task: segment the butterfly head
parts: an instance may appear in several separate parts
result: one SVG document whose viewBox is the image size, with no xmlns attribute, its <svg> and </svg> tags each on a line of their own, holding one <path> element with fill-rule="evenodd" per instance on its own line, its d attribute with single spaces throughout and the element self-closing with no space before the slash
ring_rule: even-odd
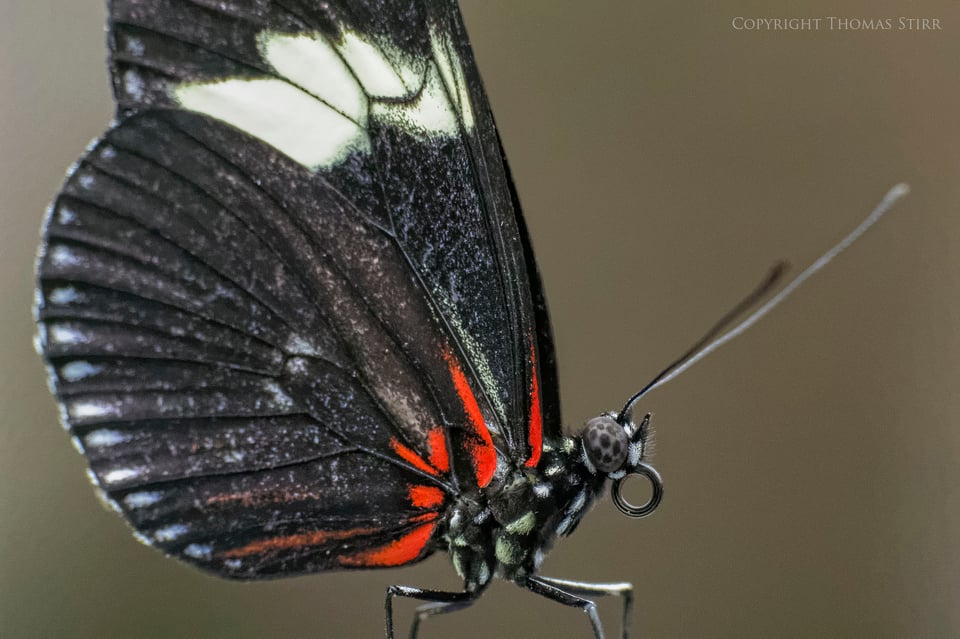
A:
<svg viewBox="0 0 960 639">
<path fill-rule="evenodd" d="M 614 501 L 621 512 L 632 517 L 643 517 L 653 512 L 662 497 L 662 481 L 656 470 L 644 461 L 650 434 L 650 414 L 645 415 L 639 424 L 634 424 L 629 412 L 625 414 L 607 413 L 587 421 L 581 437 L 585 457 L 598 473 L 603 473 L 614 482 L 612 490 Z M 641 506 L 632 505 L 622 494 L 623 483 L 630 475 L 642 475 L 651 483 L 652 493 L 647 503 Z"/>
</svg>

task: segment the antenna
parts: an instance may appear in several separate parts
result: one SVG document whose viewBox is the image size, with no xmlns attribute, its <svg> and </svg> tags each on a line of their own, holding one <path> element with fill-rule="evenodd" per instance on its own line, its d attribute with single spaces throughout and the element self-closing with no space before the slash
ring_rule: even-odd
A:
<svg viewBox="0 0 960 639">
<path fill-rule="evenodd" d="M 785 274 L 787 266 L 785 262 L 776 263 L 762 283 L 725 315 L 700 339 L 690 349 L 664 369 L 627 401 L 617 417 L 618 422 L 625 423 L 635 403 L 650 391 L 665 384 L 684 372 L 701 359 L 744 332 L 766 315 L 789 296 L 803 283 L 859 238 L 888 212 L 895 203 L 909 192 L 909 186 L 904 183 L 899 183 L 890 189 L 870 214 L 851 232 L 793 279 L 776 294 L 741 321 L 728 329 L 741 315 L 765 298 Z"/>
</svg>

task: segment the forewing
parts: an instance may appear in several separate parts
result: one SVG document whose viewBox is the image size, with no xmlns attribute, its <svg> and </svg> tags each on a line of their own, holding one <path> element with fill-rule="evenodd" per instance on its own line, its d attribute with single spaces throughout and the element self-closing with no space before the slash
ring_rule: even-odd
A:
<svg viewBox="0 0 960 639">
<path fill-rule="evenodd" d="M 454 340 L 495 441 L 513 461 L 534 461 L 539 454 L 540 429 L 559 436 L 560 418 L 553 361 L 553 347 L 541 294 L 530 290 L 539 288 L 531 249 L 523 236 L 522 222 L 490 110 L 456 3 L 452 0 L 353 1 L 349 2 L 168 0 L 148 2 L 114 1 L 111 9 L 114 85 L 120 114 L 157 106 L 191 109 L 219 118 L 264 140 L 303 165 L 320 168 L 340 167 L 347 157 L 365 166 L 365 187 L 352 195 L 362 208 L 386 227 L 392 228 Z M 542 412 L 544 391 L 553 401 Z"/>
</svg>

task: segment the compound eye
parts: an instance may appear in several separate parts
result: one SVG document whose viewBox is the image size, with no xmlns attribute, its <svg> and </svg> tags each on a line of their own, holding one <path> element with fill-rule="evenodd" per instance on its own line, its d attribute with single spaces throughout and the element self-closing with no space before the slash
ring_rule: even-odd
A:
<svg viewBox="0 0 960 639">
<path fill-rule="evenodd" d="M 619 470 L 623 465 L 627 457 L 629 445 L 629 439 L 623 427 L 612 418 L 607 416 L 602 416 L 591 419 L 587 422 L 583 437 L 584 446 L 588 457 L 595 467 L 601 472 L 608 473 Z"/>
</svg>

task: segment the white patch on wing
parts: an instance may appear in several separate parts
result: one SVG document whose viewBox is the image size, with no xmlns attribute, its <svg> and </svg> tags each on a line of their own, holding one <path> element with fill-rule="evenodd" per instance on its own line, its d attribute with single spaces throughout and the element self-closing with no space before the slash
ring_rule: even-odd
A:
<svg viewBox="0 0 960 639">
<path fill-rule="evenodd" d="M 80 295 L 76 289 L 70 286 L 53 289 L 47 297 L 48 301 L 58 305 L 67 305 L 81 300 Z"/>
<path fill-rule="evenodd" d="M 159 491 L 141 491 L 127 494 L 123 499 L 123 504 L 129 509 L 133 510 L 151 506 L 159 502 L 163 497 L 163 493 Z"/>
<path fill-rule="evenodd" d="M 370 152 L 370 140 L 366 129 L 368 116 L 422 137 L 457 136 L 462 122 L 468 130 L 475 125 L 462 66 L 453 46 L 433 29 L 430 34 L 435 59 L 414 59 L 388 43 L 371 40 L 345 29 L 339 41 L 331 41 L 319 32 L 292 34 L 264 31 L 258 35 L 258 47 L 265 62 L 271 66 L 277 77 L 253 78 L 224 77 L 210 81 L 188 82 L 172 86 L 171 95 L 183 108 L 217 118 L 267 143 L 312 171 L 335 166 L 353 152 Z"/>
<path fill-rule="evenodd" d="M 138 101 L 142 100 L 144 95 L 144 87 L 143 80 L 134 70 L 127 70 L 123 77 L 124 87 L 126 94 L 135 100 Z"/>
<path fill-rule="evenodd" d="M 326 39 L 319 35 L 282 36 L 266 33 L 261 35 L 259 47 L 264 57 L 280 75 L 328 104 L 360 125 L 365 125 L 367 113 L 367 97 L 342 59 Z"/>
<path fill-rule="evenodd" d="M 334 165 L 343 160 L 364 139 L 365 133 L 356 123 L 308 93 L 282 80 L 265 78 L 254 80 L 234 79 L 211 83 L 183 83 L 175 89 L 176 100 L 186 109 L 203 113 L 232 125 L 269 144 L 304 166 L 318 168 Z"/>
<path fill-rule="evenodd" d="M 474 125 L 474 116 L 462 64 L 457 53 L 455 43 L 451 42 L 447 33 L 437 29 L 435 25 L 431 25 L 429 35 L 434 56 L 448 94 L 455 103 L 460 112 L 460 117 L 466 129 L 471 130 Z"/>
<path fill-rule="evenodd" d="M 88 433 L 84 438 L 84 443 L 86 447 L 93 447 L 97 448 L 112 447 L 130 441 L 133 437 L 128 433 L 107 429 L 100 429 Z"/>
<path fill-rule="evenodd" d="M 80 264 L 80 258 L 69 248 L 63 245 L 59 245 L 54 247 L 49 256 L 52 263 L 57 266 L 75 266 Z"/>
<path fill-rule="evenodd" d="M 153 539 L 158 542 L 165 542 L 174 541 L 188 532 L 189 528 L 183 524 L 174 524 L 156 530 L 153 534 Z"/>
<path fill-rule="evenodd" d="M 343 42 L 337 46 L 340 52 L 360 81 L 368 95 L 376 97 L 400 97 L 408 94 L 409 90 L 405 85 L 400 74 L 391 62 L 386 58 L 387 48 L 378 48 L 356 34 L 346 30 L 343 35 Z M 392 57 L 398 62 L 396 53 L 390 51 Z"/>
<path fill-rule="evenodd" d="M 58 210 L 57 217 L 57 221 L 62 225 L 66 225 L 70 224 L 76 220 L 76 213 L 70 208 L 66 206 L 60 206 Z"/>
<path fill-rule="evenodd" d="M 111 415 L 115 413 L 115 407 L 111 404 L 107 402 L 92 400 L 86 401 L 77 401 L 73 402 L 68 405 L 68 414 L 72 420 L 103 417 Z"/>
<path fill-rule="evenodd" d="M 438 134 L 453 136 L 458 132 L 459 127 L 456 115 L 447 98 L 442 81 L 435 65 L 431 65 L 428 70 L 425 85 L 415 99 L 406 103 L 382 102 L 373 104 L 373 116 L 399 128 L 418 130 L 429 135 Z"/>
<path fill-rule="evenodd" d="M 76 329 L 65 326 L 51 326 L 47 332 L 47 339 L 55 344 L 84 344 L 87 340 L 87 336 Z"/>
<path fill-rule="evenodd" d="M 140 471 L 135 469 L 117 469 L 106 473 L 102 477 L 103 484 L 114 484 L 138 477 L 140 475 Z"/>
<path fill-rule="evenodd" d="M 81 360 L 72 361 L 62 366 L 60 370 L 60 374 L 63 379 L 69 382 L 76 382 L 98 374 L 103 371 L 103 366 L 94 365 L 89 362 Z"/>
<path fill-rule="evenodd" d="M 212 555 L 212 548 L 210 545 L 193 543 L 188 545 L 183 551 L 183 554 L 194 559 L 203 560 L 209 560 Z"/>
</svg>

